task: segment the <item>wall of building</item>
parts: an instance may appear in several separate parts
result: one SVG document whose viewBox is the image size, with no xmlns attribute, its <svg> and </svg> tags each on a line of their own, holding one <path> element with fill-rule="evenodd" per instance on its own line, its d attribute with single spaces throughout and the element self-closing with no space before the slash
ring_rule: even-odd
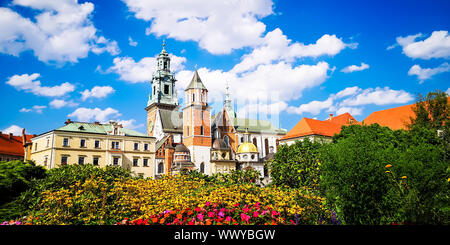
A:
<svg viewBox="0 0 450 245">
<path fill-rule="evenodd" d="M 67 164 L 79 164 L 79 157 L 84 157 L 84 164 L 93 164 L 94 157 L 98 157 L 98 167 L 104 167 L 108 165 L 112 165 L 114 156 L 120 157 L 119 165 L 129 170 L 136 175 L 142 174 L 145 177 L 154 177 L 155 151 L 155 138 L 135 137 L 115 135 L 91 134 L 87 133 L 83 134 L 78 133 L 51 131 L 53 132 L 33 138 L 33 144 L 31 154 L 31 159 L 35 161 L 37 165 L 40 165 L 50 169 L 61 166 L 62 157 L 67 155 Z M 111 149 L 112 140 L 119 142 L 120 149 Z M 70 140 L 68 146 L 63 145 L 64 137 Z M 144 168 L 143 163 L 144 158 L 148 159 L 148 166 Z M 138 166 L 133 166 L 133 158 L 138 159 Z M 85 147 L 80 146 L 81 139 L 85 139 Z M 134 149 L 134 142 L 140 145 L 137 150 Z M 144 150 L 144 143 L 148 143 L 148 151 Z M 94 147 L 97 139 L 100 143 L 98 148 Z"/>
</svg>

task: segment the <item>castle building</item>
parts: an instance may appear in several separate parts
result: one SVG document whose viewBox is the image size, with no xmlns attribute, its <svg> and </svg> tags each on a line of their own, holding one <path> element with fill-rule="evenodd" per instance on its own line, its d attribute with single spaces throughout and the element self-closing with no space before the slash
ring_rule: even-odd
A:
<svg viewBox="0 0 450 245">
<path fill-rule="evenodd" d="M 156 137 L 155 152 L 155 164 L 157 171 L 157 176 L 189 169 L 196 170 L 206 174 L 223 173 L 239 168 L 238 149 L 241 144 L 247 145 L 252 143 L 254 152 L 252 152 L 252 164 L 246 164 L 247 167 L 254 167 L 257 162 L 262 162 L 275 153 L 279 141 L 288 131 L 276 127 L 268 120 L 263 120 L 244 118 L 238 118 L 233 110 L 231 102 L 228 84 L 226 86 L 226 96 L 223 109 L 214 115 L 211 115 L 211 108 L 208 104 L 208 91 L 201 79 L 197 69 L 185 91 L 185 101 L 183 109 L 179 104 L 175 87 L 176 80 L 174 74 L 170 72 L 170 58 L 163 43 L 163 48 L 157 59 L 158 66 L 152 77 L 150 94 L 146 109 L 147 113 L 147 135 Z M 241 154 L 245 152 L 246 147 L 241 147 Z M 244 142 L 244 136 L 247 137 L 248 142 Z"/>
<path fill-rule="evenodd" d="M 92 164 L 95 166 L 104 167 L 109 165 L 121 167 L 130 170 L 133 175 L 145 177 L 154 177 L 156 170 L 154 169 L 155 155 L 155 138 L 135 131 L 130 129 L 123 128 L 122 125 L 112 121 L 105 124 L 97 123 L 75 122 L 67 120 L 64 126 L 36 136 L 32 138 L 31 160 L 35 161 L 37 165 L 50 169 L 59 167 L 69 164 Z"/>
</svg>

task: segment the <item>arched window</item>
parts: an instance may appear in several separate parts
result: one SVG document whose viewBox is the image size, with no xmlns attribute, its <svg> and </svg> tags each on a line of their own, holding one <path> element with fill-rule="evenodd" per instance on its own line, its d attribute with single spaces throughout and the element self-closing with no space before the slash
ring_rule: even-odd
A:
<svg viewBox="0 0 450 245">
<path fill-rule="evenodd" d="M 256 137 L 254 138 L 253 139 L 253 143 L 257 148 L 257 141 Z"/>
<path fill-rule="evenodd" d="M 195 102 L 195 93 L 193 93 L 192 96 L 192 102 Z"/>
<path fill-rule="evenodd" d="M 269 143 L 267 138 L 266 138 L 264 143 L 265 145 L 265 153 L 266 155 L 269 154 Z"/>
<path fill-rule="evenodd" d="M 158 164 L 158 173 L 160 174 L 164 173 L 164 166 L 162 162 Z"/>
<path fill-rule="evenodd" d="M 204 173 L 204 165 L 203 161 L 200 165 L 200 172 L 203 173 Z"/>
<path fill-rule="evenodd" d="M 225 142 L 228 147 L 229 145 L 229 138 L 226 134 L 224 137 L 224 142 Z"/>
</svg>

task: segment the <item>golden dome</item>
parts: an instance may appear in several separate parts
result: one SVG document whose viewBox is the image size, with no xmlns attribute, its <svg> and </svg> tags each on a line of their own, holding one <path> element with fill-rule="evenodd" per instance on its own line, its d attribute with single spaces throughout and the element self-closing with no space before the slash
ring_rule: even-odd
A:
<svg viewBox="0 0 450 245">
<path fill-rule="evenodd" d="M 252 143 L 248 142 L 243 142 L 238 148 L 237 154 L 238 153 L 258 153 L 257 147 Z"/>
</svg>

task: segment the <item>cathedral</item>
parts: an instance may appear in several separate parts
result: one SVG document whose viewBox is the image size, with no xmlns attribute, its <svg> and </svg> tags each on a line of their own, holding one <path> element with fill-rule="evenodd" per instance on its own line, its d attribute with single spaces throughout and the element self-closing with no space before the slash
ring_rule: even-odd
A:
<svg viewBox="0 0 450 245">
<path fill-rule="evenodd" d="M 147 111 L 147 135 L 156 137 L 155 173 L 155 177 L 165 174 L 178 172 L 184 170 L 196 170 L 209 175 L 216 173 L 224 173 L 237 169 L 253 169 L 259 171 L 262 177 L 267 176 L 267 171 L 264 167 L 264 162 L 270 159 L 277 150 L 278 142 L 288 131 L 275 127 L 270 121 L 245 118 L 238 118 L 231 103 L 228 83 L 226 87 L 226 95 L 222 110 L 211 116 L 211 108 L 208 104 L 208 90 L 203 83 L 196 69 L 192 78 L 185 91 L 185 101 L 183 108 L 179 103 L 175 85 L 176 81 L 174 73 L 170 73 L 170 58 L 163 43 L 163 48 L 157 58 L 157 69 L 153 74 L 151 82 L 151 90 L 145 110 Z"/>
</svg>

